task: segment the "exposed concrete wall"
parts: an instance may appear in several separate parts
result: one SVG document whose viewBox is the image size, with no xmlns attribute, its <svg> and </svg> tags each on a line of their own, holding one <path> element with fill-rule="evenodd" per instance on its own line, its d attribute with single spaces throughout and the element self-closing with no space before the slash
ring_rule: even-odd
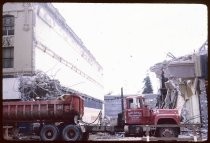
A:
<svg viewBox="0 0 210 143">
<path fill-rule="evenodd" d="M 205 78 L 206 70 L 206 63 L 199 63 L 201 62 L 199 58 L 198 59 L 199 53 L 197 53 L 193 55 L 188 55 L 173 59 L 169 61 L 165 61 L 162 63 L 158 63 L 150 68 L 151 71 L 156 73 L 157 77 L 162 80 L 162 71 L 164 71 L 164 75 L 167 79 L 172 81 L 175 85 L 176 83 L 176 88 L 179 92 L 177 100 L 176 108 L 178 109 L 180 114 L 184 117 L 184 121 L 188 121 L 192 123 L 199 123 L 201 122 L 200 113 L 200 101 L 199 97 L 201 94 L 199 93 L 200 79 Z M 167 105 L 169 101 L 165 100 L 166 105 Z M 168 97 L 170 93 L 167 93 L 166 97 Z M 201 66 L 200 64 L 205 64 Z M 206 42 L 205 45 L 207 44 Z M 201 69 L 196 69 L 199 68 Z"/>
</svg>

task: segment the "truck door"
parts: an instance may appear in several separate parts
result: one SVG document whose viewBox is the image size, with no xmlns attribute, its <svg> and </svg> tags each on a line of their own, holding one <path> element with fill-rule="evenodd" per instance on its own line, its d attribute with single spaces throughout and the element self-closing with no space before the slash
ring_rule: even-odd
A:
<svg viewBox="0 0 210 143">
<path fill-rule="evenodd" d="M 150 110 L 148 105 L 145 103 L 145 99 L 144 98 L 140 98 L 142 99 L 138 99 L 142 102 L 142 108 L 141 106 L 143 114 L 142 119 L 143 124 L 151 124 L 151 110 Z"/>
<path fill-rule="evenodd" d="M 149 108 L 145 106 L 144 101 L 145 100 L 141 97 L 135 97 L 133 98 L 127 98 L 126 103 L 127 105 L 125 111 L 125 123 L 128 124 L 150 124 L 151 120 L 151 114 Z"/>
<path fill-rule="evenodd" d="M 140 103 L 137 104 L 137 102 L 136 98 L 127 98 L 126 101 L 126 106 L 127 104 L 125 111 L 125 123 L 128 124 L 142 124 L 142 119 L 143 111 L 142 111 Z"/>
</svg>

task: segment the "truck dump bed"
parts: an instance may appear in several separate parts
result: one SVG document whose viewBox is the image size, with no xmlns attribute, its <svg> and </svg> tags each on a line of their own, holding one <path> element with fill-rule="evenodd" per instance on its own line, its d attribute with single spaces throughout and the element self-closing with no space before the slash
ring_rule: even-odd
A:
<svg viewBox="0 0 210 143">
<path fill-rule="evenodd" d="M 70 94 L 72 95 L 63 95 L 57 99 L 44 101 L 11 101 L 3 102 L 3 122 L 21 122 L 48 121 L 54 121 L 52 122 L 58 121 L 62 122 L 67 121 L 67 122 L 73 120 L 75 115 L 79 115 L 79 117 L 82 117 L 84 113 L 84 100 L 79 96 L 75 94 Z"/>
</svg>

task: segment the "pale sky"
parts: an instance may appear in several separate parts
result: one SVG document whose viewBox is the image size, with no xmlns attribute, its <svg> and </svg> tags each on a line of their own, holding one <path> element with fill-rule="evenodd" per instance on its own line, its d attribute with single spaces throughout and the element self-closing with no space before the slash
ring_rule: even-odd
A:
<svg viewBox="0 0 210 143">
<path fill-rule="evenodd" d="M 150 67 L 159 62 L 171 59 L 165 55 L 170 52 L 177 57 L 192 53 L 198 50 L 207 39 L 207 8 L 205 5 L 197 4 L 119 4 L 80 3 L 60 3 L 54 5 L 65 19 L 67 23 L 83 42 L 103 68 L 104 78 L 103 78 L 105 90 L 106 92 L 113 91 L 114 95 L 120 93 L 120 88 L 124 86 L 124 93 L 130 93 L 134 94 L 142 90 L 143 85 L 142 81 L 146 76 L 148 72 L 152 81 L 154 93 L 157 93 L 157 89 L 159 88 L 159 81 L 154 74 L 149 71 Z"/>
</svg>

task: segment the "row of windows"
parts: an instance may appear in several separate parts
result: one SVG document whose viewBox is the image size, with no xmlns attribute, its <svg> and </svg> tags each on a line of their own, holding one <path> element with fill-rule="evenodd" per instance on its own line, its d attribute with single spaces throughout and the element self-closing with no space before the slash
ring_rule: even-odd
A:
<svg viewBox="0 0 210 143">
<path fill-rule="evenodd" d="M 3 47 L 3 68 L 13 68 L 14 66 L 14 46 L 13 46 L 14 44 L 13 37 L 3 37 L 2 45 Z M 13 15 L 4 15 L 3 18 L 3 35 L 6 36 L 14 35 L 14 27 L 15 21 L 13 20 L 15 20 Z"/>
</svg>

